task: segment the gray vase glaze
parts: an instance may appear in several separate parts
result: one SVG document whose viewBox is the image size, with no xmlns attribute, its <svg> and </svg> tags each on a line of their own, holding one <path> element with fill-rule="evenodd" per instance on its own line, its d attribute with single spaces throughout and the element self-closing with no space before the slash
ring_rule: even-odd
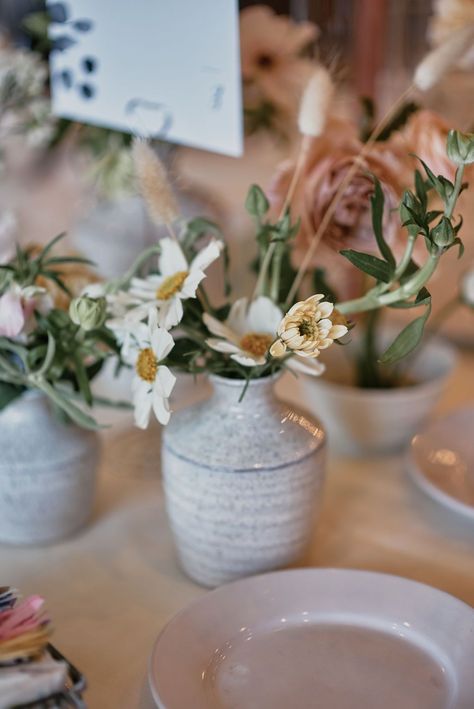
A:
<svg viewBox="0 0 474 709">
<path fill-rule="evenodd" d="M 255 380 L 250 383 L 243 400 L 239 403 L 244 381 L 212 377 L 213 393 L 210 399 L 173 414 L 169 425 L 165 428 L 162 451 L 162 472 L 168 515 L 182 565 L 186 573 L 200 584 L 211 587 L 245 576 L 285 566 L 299 560 L 311 539 L 314 517 L 318 507 L 325 468 L 325 434 L 320 425 L 301 412 L 278 400 L 273 390 L 275 378 Z"/>
<path fill-rule="evenodd" d="M 90 516 L 94 498 L 99 447 L 97 434 L 72 425 L 63 425 L 54 415 L 46 398 L 39 392 L 29 391 L 0 412 L 0 542 L 19 544 L 34 544 L 49 543 L 69 536 L 84 526 Z"/>
</svg>

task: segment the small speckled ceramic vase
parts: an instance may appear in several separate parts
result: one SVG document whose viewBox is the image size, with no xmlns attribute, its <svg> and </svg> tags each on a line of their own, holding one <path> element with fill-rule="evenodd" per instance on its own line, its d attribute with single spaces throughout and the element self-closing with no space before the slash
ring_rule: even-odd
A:
<svg viewBox="0 0 474 709">
<path fill-rule="evenodd" d="M 321 426 L 305 414 L 278 400 L 273 389 L 277 377 L 253 380 L 239 403 L 245 381 L 212 376 L 213 392 L 211 398 L 174 414 L 164 432 L 162 451 L 162 472 L 168 514 L 182 566 L 191 578 L 204 586 L 213 587 L 241 577 L 282 567 L 295 562 L 302 556 L 311 538 L 315 515 L 318 509 L 325 469 L 325 434 Z"/>
<path fill-rule="evenodd" d="M 99 447 L 97 434 L 72 425 L 62 424 L 54 415 L 46 398 L 38 391 L 29 391 L 0 411 L 0 542 L 15 544 L 37 544 L 50 543 L 71 535 L 85 525 L 91 513 L 95 490 Z"/>
</svg>

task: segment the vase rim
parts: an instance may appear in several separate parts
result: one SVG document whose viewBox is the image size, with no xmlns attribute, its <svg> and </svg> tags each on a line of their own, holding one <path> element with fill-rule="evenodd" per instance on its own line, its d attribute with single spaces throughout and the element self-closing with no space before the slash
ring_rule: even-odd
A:
<svg viewBox="0 0 474 709">
<path fill-rule="evenodd" d="M 231 387 L 241 387 L 247 385 L 247 380 L 243 378 L 238 378 L 240 379 L 226 377 L 215 374 L 209 374 L 208 377 L 211 382 Z M 264 377 L 254 378 L 248 382 L 248 386 L 262 385 L 276 382 L 282 375 L 282 370 L 275 373 Z"/>
</svg>

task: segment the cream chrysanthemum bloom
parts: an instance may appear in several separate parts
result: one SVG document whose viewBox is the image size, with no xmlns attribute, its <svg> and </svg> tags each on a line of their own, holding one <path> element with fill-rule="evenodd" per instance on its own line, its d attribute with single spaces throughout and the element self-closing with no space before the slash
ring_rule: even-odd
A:
<svg viewBox="0 0 474 709">
<path fill-rule="evenodd" d="M 278 338 L 270 348 L 270 354 L 275 357 L 282 357 L 289 350 L 302 357 L 311 358 L 318 357 L 321 350 L 328 348 L 335 340 L 344 336 L 349 331 L 346 325 L 334 322 L 334 305 L 327 301 L 323 301 L 324 296 L 318 293 L 303 301 L 296 303 L 288 312 L 282 320 L 278 328 Z M 333 319 L 329 318 L 333 314 Z"/>
<path fill-rule="evenodd" d="M 211 333 L 216 336 L 205 341 L 210 348 L 227 356 L 242 366 L 251 367 L 265 365 L 280 322 L 282 318 L 282 311 L 267 296 L 259 296 L 249 304 L 247 298 L 240 298 L 232 305 L 229 315 L 224 323 L 206 313 L 203 317 L 204 322 Z M 321 363 L 311 362 L 302 362 L 292 357 L 287 361 L 287 366 L 295 371 L 315 376 L 319 376 L 324 371 L 324 367 Z"/>
</svg>

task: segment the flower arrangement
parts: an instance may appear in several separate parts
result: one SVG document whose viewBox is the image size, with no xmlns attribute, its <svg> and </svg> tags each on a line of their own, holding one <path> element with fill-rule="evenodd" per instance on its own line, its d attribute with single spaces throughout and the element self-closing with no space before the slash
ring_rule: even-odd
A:
<svg viewBox="0 0 474 709">
<path fill-rule="evenodd" d="M 357 317 L 357 347 L 351 347 L 347 353 L 353 359 L 354 379 L 358 386 L 373 388 L 395 387 L 406 381 L 402 367 L 389 367 L 391 354 L 382 358 L 381 343 L 382 317 L 392 308 L 409 308 L 407 301 L 403 306 L 392 301 L 390 295 L 367 308 L 367 277 L 387 280 L 388 286 L 377 285 L 377 293 L 392 289 L 396 280 L 405 287 L 410 275 L 434 248 L 429 243 L 440 239 L 438 234 L 430 234 L 433 227 L 441 229 L 451 224 L 450 236 L 445 243 L 462 245 L 457 239 L 462 220 L 455 223 L 450 201 L 455 201 L 464 188 L 462 181 L 471 171 L 469 153 L 473 135 L 453 132 L 441 117 L 409 100 L 437 83 L 464 54 L 468 46 L 466 31 L 457 30 L 440 46 L 427 55 L 415 71 L 413 83 L 378 123 L 374 121 L 374 106 L 364 101 L 366 111 L 359 129 L 354 121 L 329 116 L 323 131 L 308 143 L 304 136 L 299 154 L 296 159 L 284 162 L 277 170 L 268 190 L 273 215 L 280 211 L 291 191 L 290 205 L 293 216 L 301 218 L 301 226 L 296 237 L 290 265 L 293 269 L 294 284 L 285 304 L 290 305 L 298 289 L 318 288 L 333 302 L 345 298 L 354 304 L 337 309 Z M 371 267 L 379 263 L 380 255 L 391 273 L 384 276 Z M 419 328 L 421 337 L 424 322 L 421 318 L 409 333 Z M 426 317 L 431 309 L 431 298 L 426 301 Z M 466 300 L 456 296 L 450 307 Z M 460 140 L 463 144 L 463 153 L 457 152 Z M 470 41 L 474 41 L 471 27 Z M 409 226 L 408 219 L 416 220 Z"/>
<path fill-rule="evenodd" d="M 139 186 L 152 219 L 167 230 L 167 236 L 141 254 L 125 275 L 110 282 L 89 285 L 78 295 L 66 283 L 64 269 L 89 264 L 78 257 L 51 257 L 53 242 L 40 252 L 19 249 L 14 259 L 0 268 L 0 376 L 3 406 L 28 388 L 40 388 L 72 421 L 92 428 L 93 418 L 73 401 L 78 397 L 89 407 L 94 401 L 89 383 L 109 355 L 134 369 L 133 398 L 137 426 L 146 428 L 152 413 L 164 425 L 170 419 L 170 398 L 175 382 L 174 371 L 205 372 L 243 381 L 242 397 L 249 381 L 287 370 L 318 376 L 325 370 L 319 355 L 336 343 L 346 344 L 348 331 L 365 317 L 361 351 L 357 358 L 361 386 L 398 386 L 398 369 L 386 369 L 416 350 L 431 312 L 431 295 L 426 287 L 445 254 L 454 247 L 464 250 L 459 234 L 463 223 L 455 211 L 464 183 L 465 168 L 474 162 L 474 136 L 456 131 L 447 132 L 447 158 L 437 164 L 450 165 L 445 174 L 436 174 L 425 160 L 404 156 L 403 130 L 391 146 L 377 139 L 400 127 L 400 106 L 406 119 L 405 94 L 379 123 L 369 129 L 364 141 L 329 117 L 333 90 L 328 73 L 317 66 L 303 93 L 298 119 L 302 143 L 297 158 L 279 173 L 280 196 L 271 203 L 260 187 L 251 185 L 244 205 L 254 223 L 258 253 L 255 289 L 246 297 L 232 301 L 227 281 L 227 253 L 218 225 L 202 217 L 186 221 L 180 213 L 164 168 L 148 142 L 134 139 L 132 155 Z M 328 284 L 338 267 L 330 265 L 325 273 L 317 266 L 322 244 L 362 275 L 357 292 L 340 298 Z M 419 87 L 430 87 L 458 58 L 465 44 L 452 46 L 447 54 L 444 45 L 430 54 L 416 70 L 414 82 Z M 405 327 L 384 352 L 380 351 L 376 331 L 381 314 L 388 308 L 423 311 Z M 225 285 L 222 302 L 212 303 L 203 283 L 208 268 L 219 259 L 222 265 Z M 411 176 L 403 178 L 410 187 L 402 189 L 401 164 Z M 66 296 L 66 302 L 61 305 L 53 299 Z M 308 271 L 314 270 L 308 289 Z"/>
<path fill-rule="evenodd" d="M 96 428 L 95 420 L 77 402 L 91 406 L 93 399 L 89 382 L 99 373 L 106 356 L 118 349 L 112 333 L 104 326 L 106 308 L 105 299 L 76 298 L 88 284 L 95 280 L 88 261 L 78 256 L 56 256 L 51 253 L 62 234 L 43 249 L 34 246 L 24 249 L 18 247 L 15 255 L 9 262 L 0 264 L 0 410 L 30 389 L 37 389 L 46 395 L 65 418 L 87 428 Z"/>
<path fill-rule="evenodd" d="M 121 347 L 122 359 L 135 368 L 133 387 L 136 424 L 141 427 L 147 427 L 152 410 L 160 422 L 166 425 L 170 416 L 169 400 L 175 381 L 173 369 L 195 373 L 206 372 L 243 380 L 242 397 L 250 379 L 265 377 L 284 369 L 319 376 L 325 369 L 318 356 L 336 342 L 343 342 L 352 325 L 347 318 L 363 313 L 377 314 L 384 308 L 418 308 L 424 311 L 401 331 L 384 353 L 375 356 L 383 365 L 394 364 L 412 352 L 418 345 L 431 310 L 431 297 L 426 286 L 445 253 L 456 246 L 463 251 L 459 233 L 462 223 L 453 216 L 458 197 L 463 188 L 464 166 L 473 160 L 474 137 L 453 131 L 448 135 L 448 155 L 457 166 L 454 181 L 434 174 L 426 163 L 422 163 L 424 172 L 415 171 L 415 191 L 406 190 L 399 204 L 400 229 L 405 233 L 404 247 L 399 256 L 395 255 L 384 235 L 385 198 L 380 182 L 373 177 L 372 226 L 379 256 L 344 248 L 341 255 L 372 280 L 360 297 L 336 302 L 322 293 L 298 300 L 305 266 L 300 267 L 291 286 L 287 281 L 293 243 L 301 224 L 292 221 L 289 205 L 292 191 L 296 191 L 298 176 L 292 180 L 279 217 L 275 221 L 269 218 L 270 204 L 261 188 L 253 184 L 247 194 L 246 209 L 254 221 L 260 261 L 253 295 L 217 306 L 211 303 L 203 284 L 206 269 L 221 256 L 225 262 L 225 248 L 216 225 L 200 218 L 185 223 L 180 219 L 163 169 L 153 151 L 143 142 L 135 142 L 134 155 L 143 194 L 153 218 L 166 224 L 170 234 L 157 244 L 158 261 L 144 278 L 130 277 L 120 283 L 116 281 L 102 286 L 108 305 L 108 327 L 113 330 Z M 435 192 L 444 204 L 444 210 L 431 210 L 428 205 L 429 192 Z M 413 259 L 415 244 L 423 240 L 425 256 L 420 266 Z M 375 347 L 372 323 L 367 346 L 373 361 Z M 307 136 L 311 137 L 311 123 L 302 121 Z M 321 128 L 316 120 L 313 133 L 318 136 Z M 207 244 L 199 249 L 200 240 L 208 238 Z M 317 85 L 311 84 L 308 90 L 317 91 Z"/>
</svg>

